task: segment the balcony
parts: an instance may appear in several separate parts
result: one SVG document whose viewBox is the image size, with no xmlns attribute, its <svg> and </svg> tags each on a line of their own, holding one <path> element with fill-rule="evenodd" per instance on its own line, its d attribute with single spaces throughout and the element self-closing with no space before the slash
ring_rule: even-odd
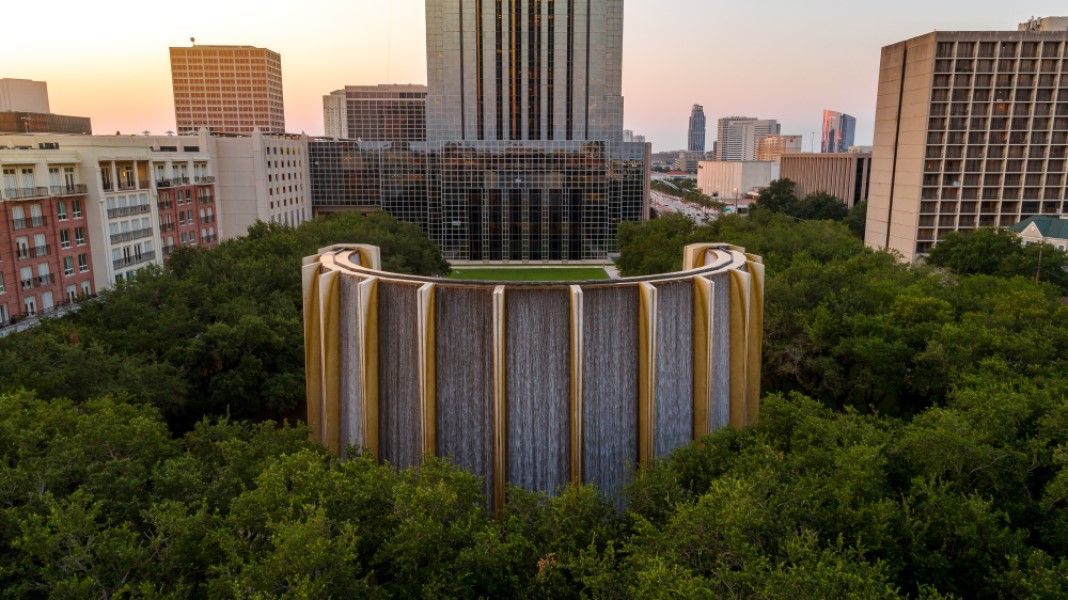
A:
<svg viewBox="0 0 1068 600">
<path fill-rule="evenodd" d="M 207 194 L 202 195 L 198 195 L 197 198 L 198 202 L 205 204 L 209 204 L 214 202 L 214 196 Z"/>
<path fill-rule="evenodd" d="M 174 182 L 170 179 L 157 179 L 156 182 L 156 186 L 158 189 L 162 189 L 174 187 Z"/>
<path fill-rule="evenodd" d="M 88 193 L 87 186 L 84 184 L 73 184 L 69 185 L 49 186 L 49 196 L 57 197 L 79 195 L 84 195 Z"/>
<path fill-rule="evenodd" d="M 195 176 L 195 184 L 215 184 L 215 176 Z"/>
<path fill-rule="evenodd" d="M 113 261 L 113 267 L 116 269 L 120 269 L 153 261 L 155 258 L 155 252 L 153 251 L 143 253 L 139 256 L 133 256 L 117 259 Z"/>
<path fill-rule="evenodd" d="M 28 187 L 24 188 L 5 188 L 3 195 L 5 200 L 16 200 L 38 198 L 48 197 L 49 193 L 48 188 L 44 187 Z"/>
<path fill-rule="evenodd" d="M 46 274 L 27 279 L 22 279 L 20 282 L 21 289 L 28 290 L 35 288 L 44 287 L 51 285 L 55 282 L 55 277 L 51 274 Z"/>
<path fill-rule="evenodd" d="M 118 218 L 135 215 L 146 214 L 150 212 L 150 204 L 141 204 L 140 205 L 136 205 L 107 209 L 108 219 Z"/>
<path fill-rule="evenodd" d="M 167 223 L 161 223 L 160 228 L 161 232 L 169 232 L 175 230 L 175 225 L 172 221 Z"/>
<path fill-rule="evenodd" d="M 201 217 L 200 219 L 200 223 L 203 224 L 207 224 L 214 223 L 215 221 L 215 216 L 213 215 L 208 215 L 210 216 Z"/>
<path fill-rule="evenodd" d="M 152 228 L 145 228 L 147 229 L 142 229 L 114 234 L 110 236 L 111 243 L 114 244 L 150 237 L 152 234 Z"/>
<path fill-rule="evenodd" d="M 190 185 L 190 177 L 174 177 L 171 181 L 173 186 Z"/>
<path fill-rule="evenodd" d="M 13 219 L 12 222 L 12 226 L 14 230 L 19 230 L 31 228 L 42 227 L 47 224 L 47 217 L 41 216 L 34 216 L 29 218 Z"/>
</svg>

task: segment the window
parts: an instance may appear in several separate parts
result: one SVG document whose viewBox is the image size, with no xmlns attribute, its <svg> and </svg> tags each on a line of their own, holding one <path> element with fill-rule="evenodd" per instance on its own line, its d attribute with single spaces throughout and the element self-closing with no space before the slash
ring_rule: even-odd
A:
<svg viewBox="0 0 1068 600">
<path fill-rule="evenodd" d="M 28 316 L 32 316 L 36 315 L 36 303 L 35 298 L 31 296 L 26 298 L 24 302 L 25 310 L 25 314 Z"/>
<path fill-rule="evenodd" d="M 72 200 L 71 202 L 73 217 L 77 219 L 82 217 L 82 209 L 80 200 Z"/>
<path fill-rule="evenodd" d="M 84 281 L 81 285 L 81 294 L 83 297 L 87 297 L 91 295 L 91 285 L 89 281 Z"/>
<path fill-rule="evenodd" d="M 64 275 L 69 276 L 74 275 L 74 264 L 73 257 L 68 256 L 63 258 L 63 267 Z"/>
<path fill-rule="evenodd" d="M 77 289 L 74 285 L 70 285 L 66 287 L 66 295 L 68 302 L 73 302 L 77 300 L 78 294 Z"/>
<path fill-rule="evenodd" d="M 85 272 L 89 271 L 89 267 L 88 254 L 78 254 L 78 262 L 79 272 Z"/>
<path fill-rule="evenodd" d="M 61 248 L 66 249 L 71 247 L 70 235 L 70 231 L 66 229 L 60 231 L 60 244 Z"/>
<path fill-rule="evenodd" d="M 0 294 L 2 294 L 6 292 L 4 284 L 3 275 L 4 274 L 0 273 Z"/>
<path fill-rule="evenodd" d="M 67 206 L 65 201 L 59 201 L 57 204 L 57 216 L 58 220 L 63 221 L 67 220 L 68 217 L 67 212 Z"/>
<path fill-rule="evenodd" d="M 79 227 L 75 229 L 75 241 L 76 245 L 81 246 L 85 245 L 86 241 L 85 240 L 85 232 L 83 227 Z"/>
</svg>

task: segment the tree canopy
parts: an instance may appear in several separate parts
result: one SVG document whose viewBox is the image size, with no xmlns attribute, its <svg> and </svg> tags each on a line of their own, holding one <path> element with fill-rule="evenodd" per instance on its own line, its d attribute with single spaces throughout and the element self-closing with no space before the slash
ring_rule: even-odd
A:
<svg viewBox="0 0 1068 600">
<path fill-rule="evenodd" d="M 621 511 L 590 486 L 567 486 L 553 498 L 510 488 L 504 510 L 490 515 L 479 480 L 438 458 L 402 472 L 362 454 L 341 463 L 307 441 L 304 425 L 282 421 L 303 391 L 301 359 L 285 353 L 302 345 L 299 323 L 299 258 L 320 246 L 345 241 L 379 243 L 390 268 L 431 274 L 448 268 L 419 232 L 380 215 L 340 217 L 292 229 L 264 226 L 213 251 L 182 252 L 166 269 L 149 272 L 70 316 L 1 341 L 0 444 L 0 598 L 318 598 L 322 597 L 709 598 L 1062 598 L 1068 595 L 1068 316 L 1059 288 L 994 264 L 992 272 L 900 264 L 887 254 L 870 251 L 843 223 L 758 211 L 749 218 L 728 217 L 700 226 L 677 215 L 620 228 L 621 266 L 628 276 L 678 269 L 683 244 L 728 241 L 763 255 L 767 269 L 764 392 L 759 423 L 741 430 L 723 429 L 635 472 Z"/>
</svg>

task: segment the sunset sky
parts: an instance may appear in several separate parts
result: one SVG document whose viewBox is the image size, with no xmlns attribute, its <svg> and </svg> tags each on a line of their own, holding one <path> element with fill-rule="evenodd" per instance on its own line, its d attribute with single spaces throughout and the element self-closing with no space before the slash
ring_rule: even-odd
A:
<svg viewBox="0 0 1068 600">
<path fill-rule="evenodd" d="M 757 0 L 730 2 L 703 0 L 627 0 L 623 76 L 627 127 L 648 136 L 656 151 L 684 148 L 690 105 L 701 102 L 709 119 L 709 150 L 717 118 L 737 114 L 781 120 L 784 133 L 804 135 L 807 151 L 824 107 L 850 113 L 858 117 L 857 144 L 868 144 L 871 140 L 879 50 L 884 45 L 934 30 L 1012 29 L 1029 17 L 1068 13 L 1065 1 L 901 0 L 894 2 L 810 0 Z M 27 19 L 26 27 L 8 26 L 0 40 L 0 76 L 48 81 L 52 112 L 91 117 L 96 133 L 162 132 L 175 128 L 167 47 L 187 45 L 192 35 L 202 44 L 245 44 L 270 48 L 282 54 L 287 127 L 291 132 L 323 133 L 321 96 L 346 84 L 426 83 L 423 0 L 323 0 L 239 2 L 228 0 L 194 0 L 162 4 L 128 0 L 97 2 L 62 0 L 48 4 L 47 20 Z"/>
</svg>

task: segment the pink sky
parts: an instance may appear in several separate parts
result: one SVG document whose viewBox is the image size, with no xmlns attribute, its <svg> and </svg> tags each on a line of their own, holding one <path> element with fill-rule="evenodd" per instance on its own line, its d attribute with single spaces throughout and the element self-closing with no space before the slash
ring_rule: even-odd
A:
<svg viewBox="0 0 1068 600">
<path fill-rule="evenodd" d="M 709 149 L 718 117 L 737 114 L 781 120 L 784 133 L 807 136 L 818 131 L 822 108 L 831 108 L 858 116 L 857 144 L 870 144 L 880 46 L 937 29 L 1015 29 L 1016 23 L 1033 15 L 1066 13 L 1063 3 L 1044 0 L 1013 3 L 991 0 L 900 0 L 894 3 L 772 0 L 730 3 L 714 0 L 627 0 L 624 58 L 624 89 L 627 127 L 648 136 L 658 151 L 684 147 L 690 105 L 701 102 L 709 119 Z M 188 44 L 190 35 L 205 44 L 246 44 L 270 48 L 282 54 L 287 126 L 291 132 L 323 133 L 321 95 L 348 84 L 425 83 L 424 0 L 304 0 L 298 3 L 267 0 L 251 5 L 231 0 L 188 0 L 179 4 L 151 5 L 131 0 L 113 0 L 104 11 L 99 4 L 62 0 L 49 6 L 47 22 L 8 28 L 0 39 L 0 76 L 48 81 L 53 112 L 91 117 L 96 133 L 162 132 L 175 128 L 167 47 Z"/>
</svg>

